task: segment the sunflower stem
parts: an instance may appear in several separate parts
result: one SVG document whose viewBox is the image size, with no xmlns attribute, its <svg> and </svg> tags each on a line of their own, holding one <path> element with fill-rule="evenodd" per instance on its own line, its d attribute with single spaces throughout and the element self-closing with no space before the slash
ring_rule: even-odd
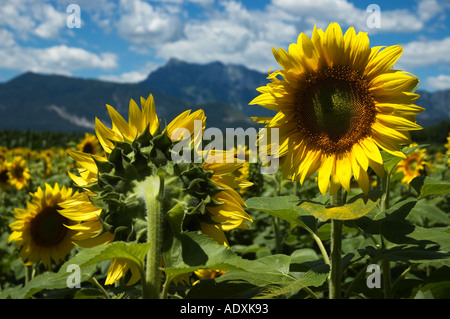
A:
<svg viewBox="0 0 450 319">
<path fill-rule="evenodd" d="M 383 193 L 380 202 L 380 207 L 381 213 L 389 209 L 390 183 L 390 171 L 386 171 L 384 176 L 382 179 L 382 189 Z M 384 295 L 384 299 L 389 299 L 391 292 L 391 280 L 390 261 L 383 259 L 382 262 L 383 277 Z M 383 237 L 381 239 L 382 244 L 380 249 L 385 249 L 385 241 Z"/>
<path fill-rule="evenodd" d="M 174 278 L 168 275 L 167 274 L 166 279 L 163 288 L 162 299 L 167 299 L 169 287 L 171 282 L 172 282 L 173 279 Z"/>
<path fill-rule="evenodd" d="M 383 193 L 380 202 L 380 208 L 382 212 L 383 212 L 389 208 L 389 198 L 390 194 L 389 189 L 390 180 L 390 176 L 389 172 L 385 172 L 385 176 L 382 179 L 382 191 Z"/>
<path fill-rule="evenodd" d="M 280 221 L 278 217 L 274 216 L 272 216 L 273 225 L 274 229 L 275 243 L 275 253 L 279 255 L 282 251 L 282 246 L 280 234 Z M 276 187 L 275 192 L 275 196 L 281 196 L 281 191 L 282 175 L 278 174 L 276 176 L 275 174 Z"/>
<path fill-rule="evenodd" d="M 89 283 L 90 282 L 99 289 L 102 294 L 104 295 L 106 299 L 111 299 L 108 293 L 104 288 L 97 280 L 95 277 L 93 277 L 89 279 Z"/>
<path fill-rule="evenodd" d="M 341 280 L 342 276 L 341 261 L 341 250 L 342 234 L 343 222 L 340 220 L 331 219 L 331 253 L 330 264 L 329 289 L 329 299 L 341 299 Z M 337 194 L 332 195 L 330 200 L 331 204 L 335 206 L 339 206 L 343 205 L 342 189 L 341 188 L 335 193 Z"/>
<path fill-rule="evenodd" d="M 321 253 L 324 259 L 325 264 L 330 265 L 330 262 L 327 251 L 326 250 L 324 245 L 319 236 L 312 231 L 311 231 L 307 229 L 307 230 L 313 238 L 318 246 Z"/>
<path fill-rule="evenodd" d="M 146 270 L 145 283 L 143 286 L 143 299 L 160 299 L 161 277 L 161 271 L 160 267 L 161 263 L 161 247 L 162 211 L 161 211 L 164 192 L 164 176 L 159 174 L 159 182 L 157 177 L 152 176 L 147 182 L 148 186 L 143 188 L 145 189 L 143 196 L 144 197 L 147 211 L 147 242 L 151 244 L 148 253 L 147 251 Z"/>
</svg>

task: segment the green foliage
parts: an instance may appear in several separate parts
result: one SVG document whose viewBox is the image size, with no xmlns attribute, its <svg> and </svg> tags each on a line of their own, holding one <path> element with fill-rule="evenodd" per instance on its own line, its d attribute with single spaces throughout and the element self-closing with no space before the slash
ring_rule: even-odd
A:
<svg viewBox="0 0 450 319">
<path fill-rule="evenodd" d="M 226 233 L 230 247 L 221 244 L 194 229 L 185 229 L 194 208 L 203 209 L 199 202 L 192 202 L 190 195 L 199 197 L 210 176 L 199 171 L 195 165 L 172 167 L 164 160 L 158 168 L 165 170 L 179 169 L 179 179 L 167 182 L 166 196 L 174 200 L 164 217 L 166 225 L 162 246 L 164 261 L 161 265 L 163 279 L 162 296 L 168 298 L 270 298 L 285 299 L 328 298 L 328 288 L 330 241 L 330 219 L 343 219 L 342 246 L 342 298 L 450 298 L 450 187 L 448 169 L 445 162 L 438 162 L 435 153 L 428 152 L 429 167 L 425 175 L 417 177 L 408 185 L 401 183 L 402 173 L 395 170 L 400 159 L 384 153 L 385 166 L 390 178 L 382 180 L 389 185 L 389 201 L 379 179 L 366 197 L 356 188 L 347 194 L 345 204 L 335 207 L 331 206 L 329 196 L 320 196 L 313 177 L 302 185 L 283 180 L 280 174 L 263 176 L 253 172 L 258 191 L 245 194 L 246 210 L 253 220 L 251 229 L 236 229 Z M 141 298 L 141 286 L 145 271 L 146 255 L 151 244 L 119 242 L 88 248 L 76 248 L 63 264 L 47 270 L 38 265 L 33 266 L 34 273 L 30 277 L 29 268 L 23 265 L 12 245 L 7 243 L 10 231 L 8 224 L 13 221 L 12 212 L 15 207 L 25 207 L 29 190 L 57 180 L 61 185 L 74 186 L 65 173 L 70 160 L 55 154 L 52 174 L 46 176 L 43 163 L 37 160 L 29 162 L 34 178 L 29 189 L 18 191 L 10 189 L 0 191 L 0 298 Z M 112 193 L 121 193 L 123 189 L 132 192 L 131 181 L 137 176 L 133 169 L 142 164 L 141 160 L 166 142 L 162 139 L 154 145 L 118 144 L 117 152 L 111 155 L 108 163 L 100 163 L 100 183 Z M 134 264 L 140 272 L 141 282 L 127 287 L 125 278 L 114 286 L 104 286 L 104 282 L 110 261 L 115 258 L 122 258 Z M 367 266 L 378 263 L 382 269 L 382 288 L 369 288 L 366 281 L 368 277 Z M 134 196 L 123 202 L 113 196 L 108 198 L 111 208 L 115 201 L 125 208 L 118 215 L 126 213 L 142 204 Z M 74 264 L 80 267 L 81 288 L 68 288 L 69 266 Z M 200 269 L 224 271 L 220 277 L 200 278 L 195 272 Z M 183 184 L 189 196 L 175 196 L 171 185 Z M 403 149 L 406 155 L 426 146 Z M 11 141 L 8 145 L 19 145 L 20 137 L 17 142 Z M 202 201 L 213 201 L 205 195 Z M 140 210 L 133 213 L 145 214 Z"/>
</svg>

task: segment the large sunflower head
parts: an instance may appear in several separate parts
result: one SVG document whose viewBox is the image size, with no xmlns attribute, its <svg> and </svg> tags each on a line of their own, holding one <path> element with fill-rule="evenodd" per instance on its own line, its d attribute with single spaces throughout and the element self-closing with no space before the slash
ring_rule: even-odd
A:
<svg viewBox="0 0 450 319">
<path fill-rule="evenodd" d="M 14 186 L 18 190 L 23 189 L 28 186 L 28 183 L 32 176 L 28 167 L 27 166 L 27 161 L 23 158 L 19 156 L 15 156 L 11 161 L 12 162 L 7 163 L 8 171 L 9 183 Z"/>
<path fill-rule="evenodd" d="M 60 203 L 70 198 L 74 195 L 71 188 L 61 187 L 56 183 L 54 188 L 47 184 L 45 186 L 45 192 L 40 186 L 34 194 L 33 192 L 31 201 L 27 202 L 27 209 L 16 208 L 14 213 L 15 221 L 8 226 L 13 230 L 9 238 L 9 242 L 14 241 L 16 248 L 20 249 L 19 255 L 26 264 L 32 264 L 41 260 L 46 269 L 50 267 L 52 261 L 58 264 L 69 254 L 73 246 L 71 236 L 72 238 L 73 232 L 65 226 L 70 225 L 71 221 L 59 213 Z"/>
<path fill-rule="evenodd" d="M 231 174 L 243 164 L 204 163 L 172 161 L 172 152 L 175 146 L 185 142 L 176 133 L 177 128 L 183 128 L 196 138 L 202 138 L 194 134 L 203 134 L 205 117 L 202 110 L 194 112 L 186 111 L 179 115 L 162 130 L 155 111 L 153 98 L 150 94 L 149 99 L 141 99 L 141 110 L 131 99 L 128 122 L 109 105 L 108 109 L 112 122 L 111 129 L 96 119 L 96 134 L 105 151 L 105 156 L 97 156 L 76 151 L 68 151 L 79 167 L 78 171 L 70 174 L 77 185 L 88 191 L 61 204 L 61 214 L 75 223 L 70 229 L 77 232 L 73 239 L 76 244 L 86 246 L 102 244 L 113 240 L 136 241 L 145 240 L 145 232 L 143 227 L 146 223 L 146 207 L 142 195 L 148 193 L 150 180 L 160 174 L 165 175 L 163 201 L 162 205 L 165 209 L 166 224 L 173 231 L 198 230 L 216 239 L 224 237 L 224 231 L 235 228 L 248 228 L 247 222 L 252 220 L 243 210 L 244 202 L 234 188 L 246 186 L 244 181 Z M 139 280 L 139 273 L 126 260 L 114 259 L 109 270 L 106 283 L 112 284 L 124 275 L 129 268 L 133 272 L 129 285 Z M 195 159 L 198 152 L 193 143 L 187 143 L 188 151 Z M 170 219 L 172 213 L 183 214 L 183 218 Z M 194 129 L 199 128 L 200 133 Z"/>
<path fill-rule="evenodd" d="M 152 135 L 157 135 L 160 129 L 160 121 L 157 116 L 155 109 L 155 102 L 151 93 L 147 99 L 141 97 L 141 110 L 133 99 L 130 100 L 128 122 L 111 106 L 107 105 L 108 112 L 112 122 L 112 128 L 107 128 L 97 117 L 95 128 L 97 137 L 106 153 L 111 153 L 115 142 L 133 141 L 147 130 Z M 180 128 L 186 128 L 192 133 L 194 130 L 194 121 L 198 120 L 202 122 L 204 127 L 205 116 L 203 110 L 198 110 L 192 113 L 188 110 L 178 116 L 168 124 L 166 128 L 168 136 L 171 137 L 175 129 Z"/>
<path fill-rule="evenodd" d="M 281 48 L 272 52 L 283 69 L 269 73 L 268 79 L 273 81 L 257 90 L 262 93 L 249 104 L 257 104 L 274 111 L 278 112 L 272 119 L 256 118 L 256 121 L 267 123 L 267 128 L 279 128 L 279 156 L 284 158 L 283 173 L 289 178 L 302 182 L 309 176 L 318 171 L 318 186 L 323 195 L 330 187 L 330 194 L 334 194 L 341 186 L 349 192 L 352 175 L 365 193 L 369 192 L 369 181 L 367 171 L 370 166 L 380 176 L 384 175 L 383 163 L 379 148 L 399 157 L 405 157 L 398 147 L 402 144 L 409 144 L 410 138 L 408 131 L 422 129 L 415 121 L 415 115 L 424 109 L 413 104 L 420 96 L 412 92 L 418 85 L 418 79 L 412 74 L 392 68 L 402 52 L 401 46 L 377 47 L 370 48 L 368 34 L 360 32 L 356 34 L 354 28 L 349 28 L 344 35 L 338 23 L 331 23 L 325 31 L 315 28 L 310 39 L 304 32 L 299 35 L 297 42 L 290 45 L 288 51 Z"/>
</svg>

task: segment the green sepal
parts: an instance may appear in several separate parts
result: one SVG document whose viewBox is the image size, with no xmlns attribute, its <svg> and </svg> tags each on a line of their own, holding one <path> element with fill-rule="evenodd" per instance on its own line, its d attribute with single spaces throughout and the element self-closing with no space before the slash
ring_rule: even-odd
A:
<svg viewBox="0 0 450 319">
<path fill-rule="evenodd" d="M 95 162 L 98 169 L 98 172 L 106 173 L 110 173 L 114 168 L 114 165 L 108 161 L 101 161 L 97 159 L 94 157 L 92 157 L 94 161 Z"/>
<path fill-rule="evenodd" d="M 139 144 L 140 147 L 149 145 L 153 138 L 152 134 L 150 132 L 149 125 L 147 125 L 144 131 L 138 136 L 136 138 L 133 142 L 133 145 L 138 144 Z"/>
<path fill-rule="evenodd" d="M 105 184 L 111 185 L 114 188 L 116 188 L 119 183 L 124 181 L 125 180 L 121 177 L 116 175 L 106 174 L 99 174 L 99 178 L 98 176 L 99 181 L 101 181 Z"/>
</svg>

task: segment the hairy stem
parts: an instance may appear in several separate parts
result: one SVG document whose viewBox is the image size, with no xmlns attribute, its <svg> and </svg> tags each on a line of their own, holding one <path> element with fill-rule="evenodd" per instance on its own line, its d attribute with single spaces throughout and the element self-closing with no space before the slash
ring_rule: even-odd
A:
<svg viewBox="0 0 450 319">
<path fill-rule="evenodd" d="M 341 299 L 341 282 L 342 278 L 341 259 L 341 250 L 342 234 L 343 222 L 340 220 L 331 220 L 331 256 L 330 260 L 331 266 L 329 280 L 329 299 Z M 343 204 L 343 200 L 342 189 L 340 188 L 337 193 L 331 196 L 331 204 L 336 206 L 340 206 Z"/>
<path fill-rule="evenodd" d="M 161 277 L 161 271 L 160 267 L 161 263 L 161 243 L 162 215 L 161 206 L 164 194 L 164 176 L 160 175 L 159 178 L 155 176 L 150 177 L 147 182 L 147 185 L 143 187 L 144 191 L 143 196 L 144 197 L 147 210 L 147 242 L 151 244 L 147 254 L 145 278 L 145 284 L 143 287 L 143 299 L 160 299 Z"/>
</svg>

